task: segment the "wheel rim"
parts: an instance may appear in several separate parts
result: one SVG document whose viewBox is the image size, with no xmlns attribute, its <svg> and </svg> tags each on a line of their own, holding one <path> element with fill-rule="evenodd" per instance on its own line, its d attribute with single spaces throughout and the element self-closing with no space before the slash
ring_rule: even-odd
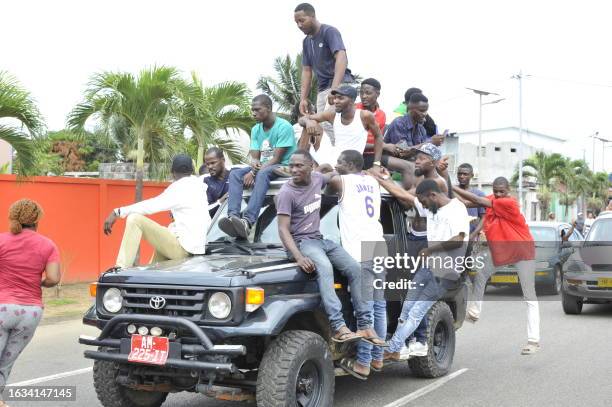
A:
<svg viewBox="0 0 612 407">
<path fill-rule="evenodd" d="M 438 322 L 435 327 L 433 341 L 433 352 L 435 360 L 440 364 L 444 362 L 447 356 L 448 352 L 448 342 L 446 339 L 448 336 L 448 331 L 446 325 L 440 322 Z"/>
<path fill-rule="evenodd" d="M 298 372 L 296 383 L 296 407 L 314 407 L 319 405 L 321 396 L 321 373 L 319 368 L 313 361 L 309 360 L 303 363 Z"/>
</svg>

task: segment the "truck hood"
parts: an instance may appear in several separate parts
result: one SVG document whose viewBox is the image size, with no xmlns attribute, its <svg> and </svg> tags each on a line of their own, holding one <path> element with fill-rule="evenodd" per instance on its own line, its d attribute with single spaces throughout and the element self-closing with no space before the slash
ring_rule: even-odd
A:
<svg viewBox="0 0 612 407">
<path fill-rule="evenodd" d="M 248 270 L 277 265 L 290 262 L 285 255 L 223 255 L 199 255 L 180 260 L 171 260 L 151 265 L 121 269 L 104 273 L 99 279 L 99 283 L 118 284 L 152 284 L 175 285 L 189 285 L 223 287 L 230 286 L 232 278 L 241 274 L 241 270 Z"/>
</svg>

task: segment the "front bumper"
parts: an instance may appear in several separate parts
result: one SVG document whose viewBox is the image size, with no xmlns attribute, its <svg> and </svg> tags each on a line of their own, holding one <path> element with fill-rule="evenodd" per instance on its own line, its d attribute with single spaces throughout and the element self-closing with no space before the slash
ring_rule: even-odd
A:
<svg viewBox="0 0 612 407">
<path fill-rule="evenodd" d="M 106 361 L 138 365 L 143 364 L 128 361 L 130 338 L 112 338 L 112 333 L 129 323 L 134 323 L 176 328 L 188 333 L 191 338 L 195 338 L 195 343 L 182 343 L 181 339 L 171 341 L 168 358 L 163 367 L 225 373 L 231 374 L 237 372 L 236 366 L 232 363 L 209 362 L 197 360 L 199 356 L 225 356 L 227 360 L 240 356 L 246 355 L 246 347 L 242 345 L 214 345 L 203 330 L 194 323 L 184 318 L 163 316 L 128 314 L 115 316 L 105 324 L 98 338 L 83 336 L 79 337 L 79 343 L 93 346 L 102 347 L 107 350 L 86 350 L 84 354 L 85 358 Z M 189 359 L 183 357 L 190 355 Z"/>
<path fill-rule="evenodd" d="M 567 272 L 564 274 L 563 285 L 563 291 L 572 296 L 601 300 L 608 300 L 612 301 L 612 287 L 608 286 L 601 286 L 599 283 L 600 279 L 605 279 L 609 281 L 612 279 L 612 273 L 608 272 Z"/>
<path fill-rule="evenodd" d="M 509 269 L 505 269 L 498 271 L 488 279 L 488 284 L 492 286 L 507 286 L 518 285 L 519 283 L 518 275 L 516 271 Z M 535 281 L 536 285 L 545 285 L 554 283 L 555 278 L 555 274 L 554 268 L 548 268 L 544 269 L 538 269 L 535 273 Z M 476 272 L 470 272 L 470 276 L 475 276 Z"/>
</svg>

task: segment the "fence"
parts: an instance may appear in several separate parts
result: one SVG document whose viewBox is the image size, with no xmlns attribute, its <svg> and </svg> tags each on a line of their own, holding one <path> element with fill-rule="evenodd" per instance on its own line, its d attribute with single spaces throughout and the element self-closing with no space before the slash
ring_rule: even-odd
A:
<svg viewBox="0 0 612 407">
<path fill-rule="evenodd" d="M 44 213 L 38 231 L 55 242 L 60 250 L 63 274 L 63 283 L 94 281 L 101 272 L 114 265 L 124 228 L 124 220 L 117 220 L 110 236 L 103 235 L 103 222 L 112 209 L 132 203 L 135 195 L 135 181 L 57 177 L 34 177 L 26 181 L 17 181 L 14 175 L 0 175 L 0 232 L 8 231 L 8 208 L 15 201 L 24 198 L 34 199 L 42 206 Z M 144 199 L 159 195 L 168 184 L 156 182 L 145 182 L 143 190 Z M 141 246 L 141 262 L 147 261 L 152 255 L 152 248 L 144 242 Z M 169 213 L 160 213 L 150 217 L 161 224 L 166 225 L 170 222 Z"/>
</svg>

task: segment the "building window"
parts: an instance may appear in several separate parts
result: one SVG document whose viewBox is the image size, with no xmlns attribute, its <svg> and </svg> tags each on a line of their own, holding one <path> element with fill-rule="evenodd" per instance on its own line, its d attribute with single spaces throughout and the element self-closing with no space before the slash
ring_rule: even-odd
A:
<svg viewBox="0 0 612 407">
<path fill-rule="evenodd" d="M 510 149 L 511 153 L 516 153 L 517 149 L 516 148 L 512 148 Z"/>
<path fill-rule="evenodd" d="M 495 151 L 497 152 L 501 151 L 501 147 L 495 147 Z"/>
</svg>

